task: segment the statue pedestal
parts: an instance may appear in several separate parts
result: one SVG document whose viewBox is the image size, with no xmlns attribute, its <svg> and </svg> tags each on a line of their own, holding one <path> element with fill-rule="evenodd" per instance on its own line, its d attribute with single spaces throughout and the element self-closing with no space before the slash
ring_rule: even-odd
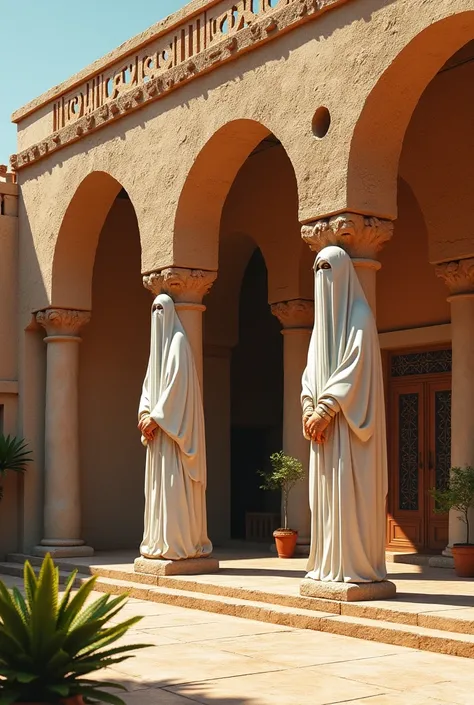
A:
<svg viewBox="0 0 474 705">
<path fill-rule="evenodd" d="M 378 582 L 362 583 L 325 582 L 306 578 L 303 580 L 300 586 L 300 595 L 307 597 L 348 602 L 393 599 L 396 595 L 396 587 L 394 583 L 387 580 Z"/>
<path fill-rule="evenodd" d="M 158 576 L 192 575 L 214 573 L 219 571 L 219 561 L 212 557 L 206 557 L 173 561 L 169 560 L 151 559 L 140 556 L 134 560 L 134 569 L 136 573 Z"/>
</svg>

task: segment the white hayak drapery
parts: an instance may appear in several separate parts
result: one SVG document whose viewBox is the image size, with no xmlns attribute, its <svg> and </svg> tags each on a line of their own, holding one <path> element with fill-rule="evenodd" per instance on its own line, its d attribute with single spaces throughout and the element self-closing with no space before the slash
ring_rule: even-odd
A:
<svg viewBox="0 0 474 705">
<path fill-rule="evenodd" d="M 147 443 L 145 494 L 144 536 L 140 548 L 141 555 L 149 558 L 175 560 L 204 557 L 212 553 L 212 545 L 207 535 L 206 502 L 205 498 L 206 478 L 206 452 L 204 416 L 201 391 L 191 349 L 171 298 L 163 293 L 155 298 L 152 308 L 151 345 L 149 362 L 139 407 L 139 418 L 148 414 L 158 425 L 153 440 Z"/>
<path fill-rule="evenodd" d="M 375 320 L 362 289 L 350 258 L 341 248 L 330 246 L 319 252 L 315 264 L 315 322 L 309 349 L 307 367 L 303 376 L 302 406 L 305 413 L 322 403 L 334 416 L 327 429 L 325 442 L 319 445 L 312 441 L 310 460 L 310 503 L 312 515 L 311 547 L 307 577 L 319 580 L 351 583 L 379 581 L 386 578 L 385 549 L 387 478 L 387 460 L 385 414 L 381 356 Z M 331 269 L 317 269 L 320 262 L 327 262 Z"/>
</svg>

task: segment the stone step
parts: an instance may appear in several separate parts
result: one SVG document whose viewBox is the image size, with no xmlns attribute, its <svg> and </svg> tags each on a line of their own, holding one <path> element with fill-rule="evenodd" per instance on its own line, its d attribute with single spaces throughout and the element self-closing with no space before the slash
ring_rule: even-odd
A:
<svg viewBox="0 0 474 705">
<path fill-rule="evenodd" d="M 232 597 L 165 586 L 161 584 L 148 585 L 129 580 L 98 576 L 95 590 L 115 594 L 126 593 L 133 598 L 220 614 L 249 619 L 302 629 L 309 629 L 373 641 L 404 646 L 427 651 L 470 658 L 474 658 L 474 635 L 470 633 L 460 633 L 413 624 L 397 623 L 385 620 L 380 617 L 371 618 L 343 613 L 338 614 L 325 610 L 307 609 L 297 606 L 274 604 L 255 599 Z M 23 567 L 18 563 L 0 563 L 0 573 L 21 576 Z M 60 582 L 65 581 L 70 571 L 60 569 Z M 84 576 L 78 576 L 77 582 L 81 583 L 88 579 Z M 349 605 L 352 609 L 358 605 Z"/>
<path fill-rule="evenodd" d="M 56 563 L 62 571 L 70 572 L 76 568 L 84 575 L 94 575 L 114 581 L 124 581 L 128 584 L 155 586 L 204 595 L 209 595 L 253 601 L 303 610 L 327 612 L 337 615 L 355 617 L 438 630 L 445 632 L 474 635 L 474 618 L 460 618 L 452 615 L 447 617 L 441 613 L 445 610 L 423 612 L 404 609 L 403 602 L 397 600 L 387 601 L 381 606 L 381 602 L 342 602 L 306 597 L 296 594 L 287 594 L 219 584 L 217 581 L 203 581 L 191 576 L 174 576 L 158 577 L 133 572 L 133 566 L 129 571 L 106 567 L 75 563 L 70 559 L 57 559 Z M 0 564 L 0 566 L 18 566 L 21 570 L 10 574 L 21 575 L 23 562 L 27 559 L 34 565 L 39 566 L 42 562 L 42 558 L 21 554 L 11 554 L 7 563 Z M 449 610 L 449 604 L 444 609 Z"/>
</svg>

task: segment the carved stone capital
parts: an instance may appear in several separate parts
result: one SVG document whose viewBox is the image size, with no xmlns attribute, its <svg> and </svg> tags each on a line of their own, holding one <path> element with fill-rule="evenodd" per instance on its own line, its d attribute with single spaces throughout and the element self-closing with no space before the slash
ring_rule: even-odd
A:
<svg viewBox="0 0 474 705">
<path fill-rule="evenodd" d="M 443 279 L 449 290 L 452 295 L 467 293 L 474 293 L 474 258 L 468 258 L 457 261 L 453 261 L 437 265 L 435 271 L 437 276 Z"/>
<path fill-rule="evenodd" d="M 342 213 L 328 218 L 315 221 L 302 226 L 302 238 L 309 245 L 310 249 L 318 252 L 328 245 L 336 245 L 342 248 L 353 258 L 360 258 L 375 259 L 378 253 L 386 242 L 390 240 L 393 234 L 393 225 L 391 221 L 353 213 Z"/>
<path fill-rule="evenodd" d="M 271 313 L 278 318 L 284 329 L 306 328 L 311 329 L 314 321 L 314 302 L 309 300 L 300 299 L 296 299 L 285 302 L 279 302 L 271 305 Z"/>
<path fill-rule="evenodd" d="M 143 276 L 143 285 L 155 295 L 162 293 L 168 294 L 175 302 L 196 303 L 201 303 L 203 298 L 209 291 L 217 276 L 217 272 L 210 271 L 171 267 L 158 272 L 154 272 Z"/>
<path fill-rule="evenodd" d="M 56 309 L 52 308 L 37 312 L 36 317 L 36 321 L 45 329 L 48 336 L 59 336 L 74 337 L 78 336 L 80 329 L 90 321 L 91 315 L 90 311 L 84 311 L 65 309 Z"/>
</svg>

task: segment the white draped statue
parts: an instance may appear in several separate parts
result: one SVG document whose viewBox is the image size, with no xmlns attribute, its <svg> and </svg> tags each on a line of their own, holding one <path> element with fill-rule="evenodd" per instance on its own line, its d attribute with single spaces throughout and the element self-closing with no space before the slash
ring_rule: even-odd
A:
<svg viewBox="0 0 474 705">
<path fill-rule="evenodd" d="M 147 447 L 146 461 L 144 534 L 140 549 L 141 556 L 154 559 L 175 560 L 204 557 L 212 553 L 212 545 L 207 535 L 205 488 L 206 484 L 206 454 L 204 417 L 201 391 L 191 349 L 171 298 L 164 294 L 156 297 L 152 307 L 151 340 L 150 356 L 139 407 L 139 428 L 142 434 L 142 441 Z"/>
<path fill-rule="evenodd" d="M 315 262 L 315 320 L 303 382 L 302 398 L 304 435 L 312 440 L 310 462 L 311 546 L 307 577 L 315 580 L 354 583 L 380 581 L 386 578 L 385 549 L 387 478 L 387 461 L 384 392 L 380 350 L 375 320 L 349 256 L 340 247 L 330 246 L 320 251 Z"/>
</svg>

